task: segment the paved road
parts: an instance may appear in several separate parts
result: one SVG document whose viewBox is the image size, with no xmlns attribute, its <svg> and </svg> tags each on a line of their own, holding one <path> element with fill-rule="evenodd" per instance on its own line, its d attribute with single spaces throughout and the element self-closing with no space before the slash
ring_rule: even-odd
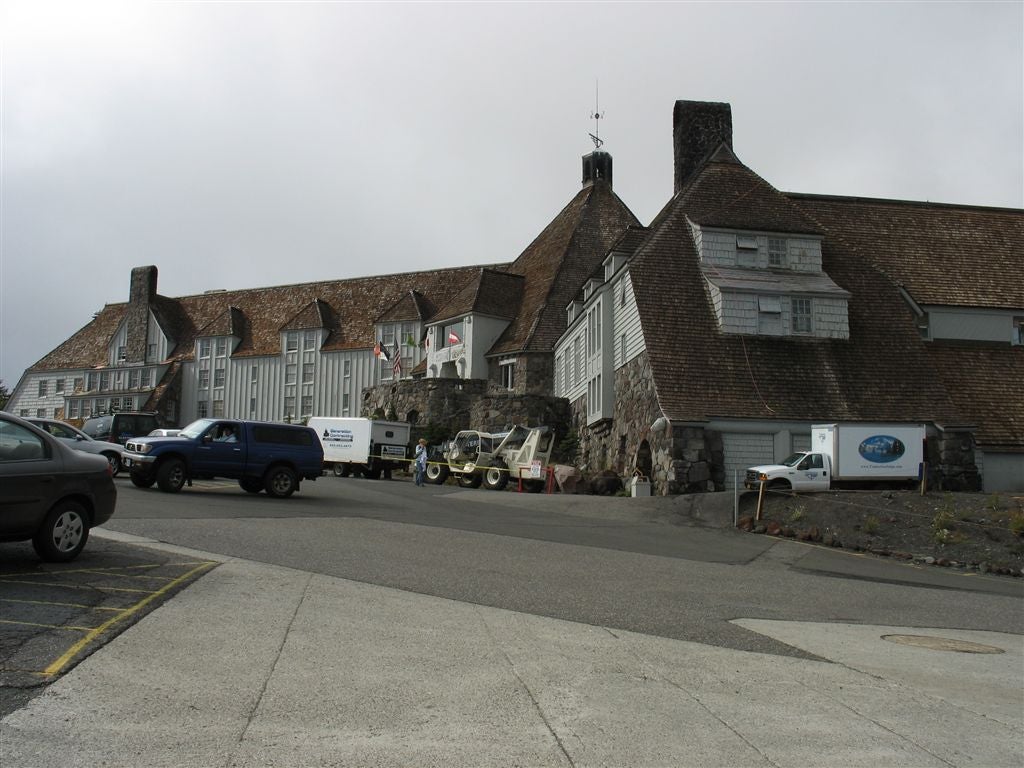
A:
<svg viewBox="0 0 1024 768">
<path fill-rule="evenodd" d="M 540 497 L 325 477 L 288 502 L 249 497 L 228 484 L 205 484 L 174 497 L 126 488 L 111 529 L 127 543 L 196 548 L 182 554 L 223 560 L 217 567 L 0 723 L 0 763 L 21 766 L 115 765 L 276 766 L 341 765 L 762 765 L 1008 765 L 1024 764 L 1024 621 L 1021 580 L 953 574 L 702 526 L 678 515 L 679 501 Z"/>
</svg>

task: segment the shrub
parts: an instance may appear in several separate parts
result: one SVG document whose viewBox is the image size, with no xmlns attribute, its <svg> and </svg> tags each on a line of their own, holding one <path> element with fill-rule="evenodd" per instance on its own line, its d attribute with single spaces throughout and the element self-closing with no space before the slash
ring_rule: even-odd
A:
<svg viewBox="0 0 1024 768">
<path fill-rule="evenodd" d="M 1024 513 L 1017 512 L 1012 515 L 1009 522 L 1009 528 L 1012 533 L 1018 536 L 1024 537 Z"/>
<path fill-rule="evenodd" d="M 862 529 L 868 534 L 873 534 L 878 531 L 879 525 L 879 519 L 873 515 L 869 515 L 865 518 Z"/>
<path fill-rule="evenodd" d="M 798 522 L 804 518 L 805 514 L 805 507 L 801 505 L 794 508 L 791 512 L 788 517 L 788 522 L 793 523 Z"/>
</svg>

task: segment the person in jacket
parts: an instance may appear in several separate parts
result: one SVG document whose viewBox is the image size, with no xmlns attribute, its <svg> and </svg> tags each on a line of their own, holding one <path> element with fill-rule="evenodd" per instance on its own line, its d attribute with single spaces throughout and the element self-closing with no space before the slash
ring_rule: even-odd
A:
<svg viewBox="0 0 1024 768">
<path fill-rule="evenodd" d="M 415 450 L 415 470 L 414 477 L 416 486 L 423 486 L 425 483 L 425 475 L 427 463 L 427 441 L 421 437 Z"/>
</svg>

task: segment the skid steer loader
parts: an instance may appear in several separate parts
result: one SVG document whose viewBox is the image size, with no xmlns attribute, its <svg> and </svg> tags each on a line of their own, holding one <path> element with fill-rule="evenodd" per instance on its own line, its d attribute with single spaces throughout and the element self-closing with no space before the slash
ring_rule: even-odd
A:
<svg viewBox="0 0 1024 768">
<path fill-rule="evenodd" d="M 427 465 L 426 479 L 430 482 L 440 485 L 453 475 L 462 487 L 476 488 L 482 485 L 489 490 L 503 490 L 511 479 L 528 476 L 534 462 L 539 461 L 543 469 L 547 467 L 554 443 L 554 432 L 546 426 L 531 428 L 516 426 L 507 432 L 489 433 L 472 430 L 460 431 L 444 452 L 442 461 Z M 544 489 L 544 480 L 530 479 L 523 482 L 528 491 L 538 492 Z"/>
</svg>

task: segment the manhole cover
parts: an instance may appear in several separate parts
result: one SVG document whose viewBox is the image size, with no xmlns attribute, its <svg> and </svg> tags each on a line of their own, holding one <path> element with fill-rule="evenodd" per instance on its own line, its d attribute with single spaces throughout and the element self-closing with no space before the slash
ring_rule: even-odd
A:
<svg viewBox="0 0 1024 768">
<path fill-rule="evenodd" d="M 1000 654 L 1005 652 L 1002 648 L 987 645 L 949 638 L 929 636 L 907 635 L 883 635 L 882 639 L 894 643 L 935 650 L 969 653 L 986 654 Z"/>
</svg>

